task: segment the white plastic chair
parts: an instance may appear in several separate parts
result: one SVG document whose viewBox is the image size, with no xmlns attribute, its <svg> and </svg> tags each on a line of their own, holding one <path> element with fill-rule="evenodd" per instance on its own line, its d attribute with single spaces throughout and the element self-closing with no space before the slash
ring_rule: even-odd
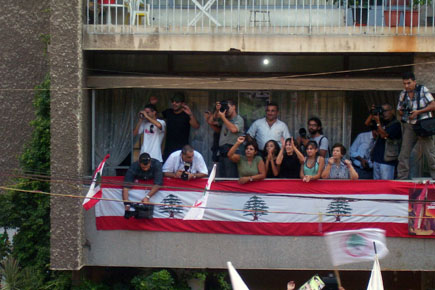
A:
<svg viewBox="0 0 435 290">
<path fill-rule="evenodd" d="M 145 0 L 130 0 L 130 25 L 135 25 L 136 23 L 140 24 L 140 17 L 144 17 L 146 22 L 145 22 L 147 26 L 150 26 L 150 4 L 145 4 Z"/>
<path fill-rule="evenodd" d="M 101 19 L 102 23 L 104 20 L 104 16 L 106 16 L 106 24 L 112 24 L 111 19 L 111 9 L 113 8 L 115 9 L 115 13 L 117 13 L 118 10 L 116 9 L 120 8 L 124 9 L 129 8 L 126 6 L 126 2 L 127 1 L 123 0 L 121 4 L 116 0 L 98 0 L 99 5 L 101 6 L 102 12 L 102 21 Z M 106 11 L 106 13 L 103 12 Z"/>
</svg>

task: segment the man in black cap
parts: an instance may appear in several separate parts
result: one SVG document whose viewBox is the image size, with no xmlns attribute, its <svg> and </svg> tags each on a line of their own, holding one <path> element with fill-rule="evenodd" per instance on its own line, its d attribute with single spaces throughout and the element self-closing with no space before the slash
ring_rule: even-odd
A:
<svg viewBox="0 0 435 290">
<path fill-rule="evenodd" d="M 178 92 L 171 98 L 172 108 L 169 108 L 162 112 L 163 117 L 166 119 L 167 128 L 167 132 L 164 152 L 163 159 L 166 160 L 171 153 L 177 150 L 180 150 L 184 145 L 189 144 L 190 127 L 198 129 L 200 125 L 190 109 L 185 103 L 185 98 L 183 93 Z"/>
<path fill-rule="evenodd" d="M 163 178 L 162 167 L 161 162 L 155 159 L 151 158 L 148 153 L 142 153 L 139 157 L 138 161 L 133 163 L 129 168 L 126 174 L 124 179 L 124 183 L 122 195 L 123 200 L 128 200 L 129 190 L 132 187 L 135 180 L 145 180 L 154 179 L 154 186 L 150 189 L 148 193 L 141 201 L 147 203 L 150 199 L 160 188 L 163 184 Z M 124 202 L 126 212 L 129 211 L 131 202 Z"/>
</svg>

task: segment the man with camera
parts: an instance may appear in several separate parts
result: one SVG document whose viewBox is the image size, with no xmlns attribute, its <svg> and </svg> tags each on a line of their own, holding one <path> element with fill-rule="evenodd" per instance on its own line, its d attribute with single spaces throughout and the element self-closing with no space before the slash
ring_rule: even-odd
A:
<svg viewBox="0 0 435 290">
<path fill-rule="evenodd" d="M 139 134 L 143 134 L 143 140 L 140 153 L 148 152 L 152 159 L 153 158 L 158 160 L 162 162 L 161 146 L 164 136 L 166 124 L 164 120 L 157 119 L 157 110 L 155 105 L 151 104 L 147 104 L 143 110 L 138 113 L 139 120 L 133 132 L 133 137 Z"/>
<path fill-rule="evenodd" d="M 178 178 L 185 180 L 190 180 L 198 178 L 206 177 L 208 173 L 207 167 L 203 158 L 201 154 L 193 149 L 190 145 L 184 145 L 182 149 L 172 153 L 165 162 L 162 169 L 165 177 Z"/>
<path fill-rule="evenodd" d="M 155 159 L 150 157 L 149 153 L 142 153 L 139 157 L 138 161 L 133 163 L 129 168 L 124 178 L 124 183 L 123 187 L 122 196 L 123 200 L 129 200 L 129 191 L 136 179 L 137 180 L 147 180 L 152 179 L 154 180 L 154 184 L 143 199 L 140 201 L 144 203 L 149 203 L 151 197 L 158 191 L 163 184 L 163 180 L 162 167 L 161 162 Z M 134 204 L 130 202 L 124 202 L 126 212 L 129 211 L 131 206 L 134 206 Z"/>
<path fill-rule="evenodd" d="M 215 131 L 219 133 L 219 155 L 218 172 L 217 176 L 222 177 L 238 178 L 238 174 L 237 165 L 229 160 L 227 155 L 232 146 L 236 143 L 238 137 L 242 135 L 244 130 L 244 121 L 242 117 L 237 114 L 236 103 L 231 100 L 224 100 L 226 101 L 217 102 L 214 114 L 207 112 L 205 114 L 205 118 L 210 127 Z"/>
<path fill-rule="evenodd" d="M 373 169 L 373 179 L 388 180 L 394 179 L 394 173 L 400 148 L 400 144 L 402 136 L 400 122 L 395 117 L 393 111 L 393 107 L 389 104 L 386 103 L 381 106 L 372 106 L 370 113 L 365 122 L 365 125 L 372 128 L 376 127 L 377 137 L 372 153 Z"/>
<path fill-rule="evenodd" d="M 274 140 L 280 144 L 282 138 L 286 139 L 291 137 L 287 126 L 283 121 L 278 120 L 279 108 L 278 104 L 272 102 L 267 104 L 266 109 L 266 117 L 256 120 L 251 126 L 247 132 L 249 135 L 256 139 L 260 151 L 262 151 L 267 141 Z"/>
<path fill-rule="evenodd" d="M 189 143 L 190 127 L 198 129 L 200 126 L 197 120 L 189 107 L 185 103 L 185 98 L 183 93 L 177 92 L 171 99 L 172 108 L 169 108 L 163 111 L 162 114 L 166 121 L 167 125 L 167 130 L 165 146 L 163 157 L 165 161 L 171 153 L 182 148 L 185 145 Z"/>
<path fill-rule="evenodd" d="M 406 72 L 402 77 L 404 89 L 400 94 L 397 109 L 401 117 L 403 134 L 403 140 L 399 157 L 398 172 L 397 179 L 409 179 L 409 158 L 412 150 L 418 141 L 427 159 L 432 179 L 435 179 L 435 148 L 433 138 L 431 132 L 421 132 L 421 122 L 427 122 L 432 117 L 435 110 L 435 104 L 433 96 L 425 86 L 417 84 L 415 76 L 412 72 Z M 420 129 L 416 131 L 419 127 Z"/>
</svg>

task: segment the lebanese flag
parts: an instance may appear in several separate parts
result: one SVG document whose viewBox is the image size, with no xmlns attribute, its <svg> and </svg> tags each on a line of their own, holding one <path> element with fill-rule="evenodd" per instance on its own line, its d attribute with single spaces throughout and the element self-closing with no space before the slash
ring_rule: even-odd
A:
<svg viewBox="0 0 435 290">
<path fill-rule="evenodd" d="M 193 206 L 187 213 L 183 219 L 186 220 L 200 220 L 203 218 L 209 194 L 209 192 L 211 185 L 215 178 L 216 172 L 216 164 L 214 164 L 213 167 L 212 171 L 209 177 L 202 197 L 196 201 L 193 205 Z"/>
<path fill-rule="evenodd" d="M 379 258 L 385 257 L 389 252 L 386 246 L 385 230 L 376 228 L 365 228 L 365 229 L 342 231 L 330 232 L 325 234 L 326 242 L 328 246 L 331 259 L 334 266 L 337 266 L 350 263 L 354 263 L 368 261 L 374 261 L 376 252 L 378 253 Z"/>
<path fill-rule="evenodd" d="M 94 173 L 91 185 L 85 199 L 84 200 L 82 206 L 87 210 L 91 209 L 94 206 L 99 202 L 99 200 L 102 196 L 101 182 L 102 178 L 102 174 L 105 162 L 110 156 L 110 154 L 107 154 L 103 160 L 101 162 Z"/>
</svg>

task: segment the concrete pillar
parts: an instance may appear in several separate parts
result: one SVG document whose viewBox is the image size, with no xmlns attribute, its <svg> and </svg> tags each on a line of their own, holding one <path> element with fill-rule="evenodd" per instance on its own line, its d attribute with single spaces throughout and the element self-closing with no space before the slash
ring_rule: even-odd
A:
<svg viewBox="0 0 435 290">
<path fill-rule="evenodd" d="M 89 125 L 88 120 L 90 115 L 88 91 L 82 90 L 84 80 L 83 69 L 82 34 L 81 27 L 83 15 L 82 0 L 51 0 L 51 45 L 50 49 L 51 83 L 52 94 L 51 99 L 51 171 L 53 178 L 61 177 L 63 182 L 52 182 L 51 191 L 55 193 L 82 195 L 83 187 L 80 181 L 85 174 L 89 174 Z M 81 204 L 82 200 L 77 198 L 63 197 L 52 197 L 51 202 L 51 268 L 58 270 L 75 270 L 80 268 L 83 263 L 82 258 L 82 250 L 84 242 L 83 225 L 83 210 Z"/>
</svg>

